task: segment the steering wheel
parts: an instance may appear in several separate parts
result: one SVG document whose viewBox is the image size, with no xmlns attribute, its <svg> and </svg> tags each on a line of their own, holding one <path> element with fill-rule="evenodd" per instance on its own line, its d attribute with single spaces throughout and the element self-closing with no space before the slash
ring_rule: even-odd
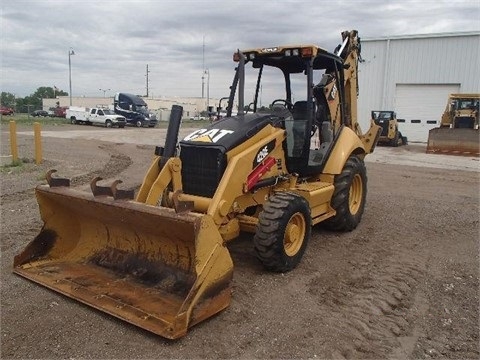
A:
<svg viewBox="0 0 480 360">
<path fill-rule="evenodd" d="M 249 102 L 247 109 L 245 110 L 245 114 L 246 114 L 250 111 L 254 112 L 253 111 L 254 104 L 252 101 L 250 104 Z"/>
<path fill-rule="evenodd" d="M 270 107 L 272 107 L 277 103 L 283 103 L 283 106 L 287 109 L 291 110 L 293 108 L 293 104 L 289 101 L 285 99 L 276 99 L 271 103 Z"/>
</svg>

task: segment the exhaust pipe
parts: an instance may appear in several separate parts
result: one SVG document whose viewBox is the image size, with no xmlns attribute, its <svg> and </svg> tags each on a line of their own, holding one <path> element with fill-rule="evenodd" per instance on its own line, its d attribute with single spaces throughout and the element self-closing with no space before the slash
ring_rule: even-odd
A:
<svg viewBox="0 0 480 360">
<path fill-rule="evenodd" d="M 173 105 L 172 107 L 167 130 L 165 143 L 164 147 L 157 147 L 154 154 L 161 156 L 159 163 L 160 170 L 164 167 L 169 158 L 175 156 L 178 137 L 182 117 L 183 113 L 183 107 L 178 105 Z"/>
</svg>

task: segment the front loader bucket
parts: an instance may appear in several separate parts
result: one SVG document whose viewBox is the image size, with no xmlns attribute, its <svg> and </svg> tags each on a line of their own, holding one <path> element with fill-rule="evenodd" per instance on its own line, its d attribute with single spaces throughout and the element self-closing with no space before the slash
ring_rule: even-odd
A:
<svg viewBox="0 0 480 360">
<path fill-rule="evenodd" d="M 457 155 L 476 156 L 480 155 L 480 140 L 479 135 L 480 133 L 478 129 L 456 128 L 457 129 L 447 128 L 435 128 L 430 130 L 428 139 L 427 148 L 427 153 L 452 154 Z"/>
<path fill-rule="evenodd" d="M 39 234 L 14 260 L 14 272 L 33 281 L 161 336 L 172 339 L 185 335 L 188 328 L 227 307 L 230 303 L 233 266 L 231 258 L 211 217 L 193 213 L 177 214 L 173 209 L 156 207 L 128 200 L 116 200 L 109 196 L 97 196 L 63 187 L 40 186 L 35 190 L 44 226 Z"/>
</svg>

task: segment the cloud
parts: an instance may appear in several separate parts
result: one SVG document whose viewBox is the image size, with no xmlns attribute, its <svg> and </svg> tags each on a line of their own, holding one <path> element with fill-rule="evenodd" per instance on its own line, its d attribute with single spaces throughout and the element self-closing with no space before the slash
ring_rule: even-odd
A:
<svg viewBox="0 0 480 360">
<path fill-rule="evenodd" d="M 4 0 L 1 6 L 2 45 L 1 50 L 1 88 L 18 96 L 28 96 L 40 86 L 56 86 L 68 92 L 68 50 L 73 47 L 75 54 L 71 57 L 73 95 L 102 96 L 100 88 L 146 94 L 146 65 L 149 65 L 149 92 L 155 96 L 201 96 L 203 68 L 210 69 L 209 89 L 211 97 L 221 97 L 227 95 L 234 67 L 231 54 L 237 49 L 299 43 L 315 43 L 331 52 L 340 41 L 340 32 L 349 29 L 358 29 L 361 37 L 373 37 L 412 34 L 479 30 L 480 5 L 478 1 L 361 1 L 336 1 L 326 2 L 315 0 L 293 1 L 206 1 L 160 1 L 77 1 L 59 0 L 44 1 Z"/>
</svg>

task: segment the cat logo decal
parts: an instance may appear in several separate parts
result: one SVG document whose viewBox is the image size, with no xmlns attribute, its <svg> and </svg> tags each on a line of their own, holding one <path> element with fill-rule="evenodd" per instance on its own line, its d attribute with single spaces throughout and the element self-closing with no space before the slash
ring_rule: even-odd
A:
<svg viewBox="0 0 480 360">
<path fill-rule="evenodd" d="M 231 130 L 213 129 L 207 129 L 198 129 L 184 138 L 183 140 L 186 141 L 207 142 L 214 143 L 218 142 L 222 138 L 227 135 L 231 134 L 235 131 Z"/>
</svg>

